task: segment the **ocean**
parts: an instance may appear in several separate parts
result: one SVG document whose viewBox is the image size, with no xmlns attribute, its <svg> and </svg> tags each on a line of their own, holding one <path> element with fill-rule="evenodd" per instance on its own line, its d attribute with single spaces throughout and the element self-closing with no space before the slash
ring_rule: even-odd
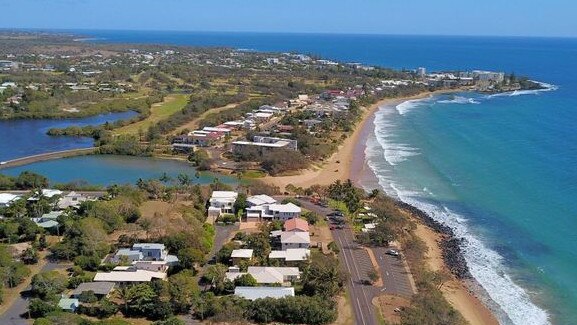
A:
<svg viewBox="0 0 577 325">
<path fill-rule="evenodd" d="M 222 33 L 103 31 L 72 31 L 86 36 L 97 42 L 126 43 L 151 43 L 202 46 L 224 46 L 262 51 L 295 52 L 319 55 L 325 58 L 401 69 L 423 67 L 430 71 L 446 69 L 455 70 L 485 69 L 512 72 L 552 85 L 549 92 L 519 92 L 497 96 L 469 93 L 435 97 L 382 108 L 375 117 L 375 133 L 368 138 L 365 153 L 381 187 L 389 193 L 428 212 L 435 218 L 450 225 L 458 235 L 466 238 L 464 253 L 472 273 L 500 309 L 497 315 L 503 324 L 577 324 L 577 284 L 575 273 L 577 262 L 577 135 L 574 128 L 577 120 L 577 39 L 418 36 Z"/>
</svg>

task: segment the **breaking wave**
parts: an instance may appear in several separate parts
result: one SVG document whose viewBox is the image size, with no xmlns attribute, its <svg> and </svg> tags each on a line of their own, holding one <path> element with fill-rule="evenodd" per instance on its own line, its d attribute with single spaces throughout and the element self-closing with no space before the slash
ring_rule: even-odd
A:
<svg viewBox="0 0 577 325">
<path fill-rule="evenodd" d="M 391 115 L 394 110 L 388 109 L 380 109 L 375 118 L 375 130 L 374 134 L 376 141 L 371 142 L 371 147 L 367 146 L 367 163 L 377 177 L 379 185 L 386 193 L 420 209 L 436 220 L 445 224 L 452 228 L 456 236 L 464 239 L 462 250 L 471 274 L 487 293 L 489 298 L 497 304 L 501 310 L 495 312 L 501 324 L 526 325 L 541 325 L 550 324 L 549 317 L 546 311 L 538 307 L 531 301 L 528 293 L 511 279 L 503 257 L 489 247 L 471 231 L 467 217 L 459 214 L 442 205 L 433 203 L 434 195 L 427 187 L 419 191 L 404 189 L 392 175 L 391 167 L 418 154 L 418 149 L 393 141 L 395 125 Z M 403 107 L 402 104 L 395 107 L 401 116 L 406 110 L 415 107 L 419 103 L 411 102 Z M 405 110 L 398 110 L 401 105 Z"/>
</svg>

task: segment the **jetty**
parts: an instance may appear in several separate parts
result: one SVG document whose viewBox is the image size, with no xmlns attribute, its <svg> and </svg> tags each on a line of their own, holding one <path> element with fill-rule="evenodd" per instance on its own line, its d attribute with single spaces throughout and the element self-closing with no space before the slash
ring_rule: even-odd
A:
<svg viewBox="0 0 577 325">
<path fill-rule="evenodd" d="M 51 152 L 35 155 L 0 162 L 0 170 L 2 169 L 19 166 L 41 161 L 70 157 L 75 156 L 86 155 L 95 153 L 98 148 L 94 147 L 84 148 L 67 150 L 61 151 Z"/>
</svg>

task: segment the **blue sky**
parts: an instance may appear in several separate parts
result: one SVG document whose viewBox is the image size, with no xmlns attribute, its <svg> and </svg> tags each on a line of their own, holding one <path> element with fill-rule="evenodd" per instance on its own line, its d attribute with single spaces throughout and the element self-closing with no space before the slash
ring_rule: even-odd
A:
<svg viewBox="0 0 577 325">
<path fill-rule="evenodd" d="M 420 0 L 287 0 L 208 0 L 30 0 L 0 0 L 0 28 L 115 29 L 148 30 L 221 31 L 295 32 L 401 34 L 468 35 L 539 36 L 577 36 L 577 1 L 571 0 Z"/>
</svg>

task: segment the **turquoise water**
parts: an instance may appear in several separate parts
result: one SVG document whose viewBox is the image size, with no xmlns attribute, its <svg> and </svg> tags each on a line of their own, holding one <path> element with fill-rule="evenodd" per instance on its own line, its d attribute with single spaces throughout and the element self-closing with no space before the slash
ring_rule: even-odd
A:
<svg viewBox="0 0 577 325">
<path fill-rule="evenodd" d="M 577 217 L 577 187 L 575 171 L 577 160 L 577 136 L 567 124 L 573 124 L 566 115 L 576 108 L 559 106 L 556 90 L 548 92 L 530 92 L 496 96 L 468 93 L 433 97 L 420 101 L 406 102 L 395 107 L 382 107 L 375 119 L 375 134 L 369 138 L 366 151 L 370 165 L 378 176 L 380 185 L 390 193 L 432 214 L 437 219 L 450 225 L 458 235 L 467 239 L 464 250 L 471 272 L 501 309 L 499 315 L 502 323 L 527 324 L 543 324 L 551 321 L 561 324 L 576 324 L 577 290 L 574 267 L 577 263 Z"/>
<path fill-rule="evenodd" d="M 76 181 L 85 181 L 90 184 L 102 185 L 119 184 L 134 184 L 139 179 L 157 179 L 165 173 L 174 178 L 183 173 L 189 175 L 195 184 L 210 184 L 217 178 L 221 181 L 228 184 L 237 184 L 237 178 L 202 172 L 197 179 L 195 170 L 189 163 L 174 160 L 121 156 L 91 155 L 39 162 L 27 165 L 4 169 L 0 170 L 3 174 L 15 176 L 24 171 L 29 170 L 46 176 L 54 183 L 66 183 Z"/>
</svg>

